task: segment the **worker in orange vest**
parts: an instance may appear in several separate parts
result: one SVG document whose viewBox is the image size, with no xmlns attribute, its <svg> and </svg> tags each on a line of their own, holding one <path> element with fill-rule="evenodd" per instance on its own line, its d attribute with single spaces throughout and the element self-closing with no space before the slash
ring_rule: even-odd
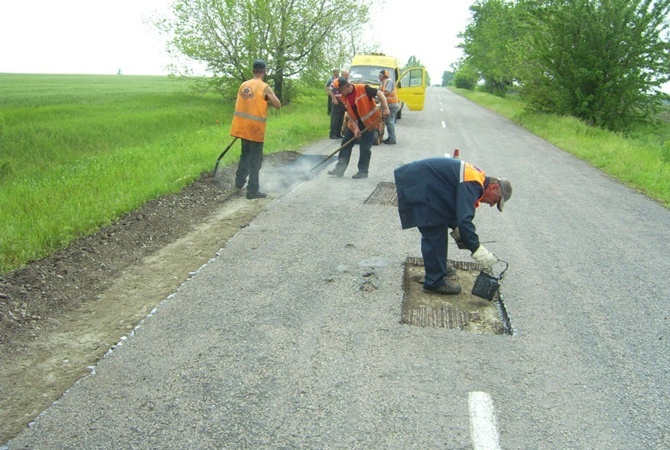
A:
<svg viewBox="0 0 670 450">
<path fill-rule="evenodd" d="M 393 79 L 391 78 L 388 70 L 384 69 L 380 71 L 379 78 L 380 82 L 379 89 L 384 93 L 389 107 L 390 113 L 384 120 L 388 134 L 388 138 L 382 141 L 386 144 L 395 145 L 396 143 L 396 137 L 395 128 L 396 118 L 399 108 L 399 102 L 396 87 Z"/>
<path fill-rule="evenodd" d="M 281 109 L 281 102 L 268 84 L 263 81 L 267 66 L 263 60 L 255 60 L 252 67 L 253 79 L 243 82 L 239 89 L 231 128 L 230 135 L 240 138 L 242 142 L 240 159 L 236 173 L 235 186 L 238 190 L 243 188 L 248 179 L 247 191 L 246 195 L 247 199 L 265 198 L 267 194 L 260 192 L 259 175 L 263 159 L 263 149 L 266 127 L 268 103 L 277 109 Z"/>
<path fill-rule="evenodd" d="M 355 179 L 367 178 L 371 156 L 371 151 L 377 126 L 390 113 L 385 96 L 381 91 L 365 84 L 353 84 L 341 76 L 333 82 L 333 88 L 339 91 L 343 103 L 349 116 L 348 127 L 342 140 L 342 144 L 349 143 L 339 151 L 337 166 L 328 173 L 337 177 L 342 177 L 349 163 L 354 143 L 353 137 L 357 138 L 359 142 L 360 152 L 358 164 L 358 172 L 351 177 Z M 375 102 L 375 98 L 381 103 L 381 113 Z"/>
</svg>

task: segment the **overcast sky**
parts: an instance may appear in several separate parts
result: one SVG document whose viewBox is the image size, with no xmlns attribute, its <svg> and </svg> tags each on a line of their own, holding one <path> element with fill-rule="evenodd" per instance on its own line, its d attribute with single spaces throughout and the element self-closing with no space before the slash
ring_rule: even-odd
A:
<svg viewBox="0 0 670 450">
<path fill-rule="evenodd" d="M 105 2 L 93 0 L 1 0 L 0 8 L 0 72 L 25 73 L 61 73 L 116 74 L 119 69 L 126 75 L 158 75 L 167 73 L 165 67 L 171 62 L 164 51 L 166 43 L 146 21 L 157 12 L 165 16 L 171 0 L 118 0 Z M 455 48 L 458 43 L 456 35 L 464 30 L 469 14 L 468 7 L 474 2 L 470 0 L 451 0 L 442 4 L 438 10 L 435 0 L 387 0 L 371 11 L 371 32 L 381 44 L 381 49 L 384 53 L 398 57 L 404 66 L 410 56 L 415 56 L 427 67 L 433 83 L 440 82 L 443 70 L 450 70 L 450 65 L 460 57 L 461 51 Z"/>
</svg>

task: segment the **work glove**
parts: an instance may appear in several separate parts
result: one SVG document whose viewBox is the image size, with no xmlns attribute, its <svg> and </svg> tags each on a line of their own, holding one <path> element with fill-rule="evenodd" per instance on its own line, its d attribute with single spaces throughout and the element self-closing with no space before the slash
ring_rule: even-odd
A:
<svg viewBox="0 0 670 450">
<path fill-rule="evenodd" d="M 487 250 L 484 246 L 480 245 L 476 251 L 472 253 L 473 259 L 485 269 L 490 269 L 499 259 L 492 253 Z"/>
<path fill-rule="evenodd" d="M 463 243 L 461 239 L 460 234 L 458 227 L 457 227 L 453 229 L 453 230 L 450 234 L 455 241 L 459 249 L 466 249 L 466 247 L 464 243 Z"/>
</svg>

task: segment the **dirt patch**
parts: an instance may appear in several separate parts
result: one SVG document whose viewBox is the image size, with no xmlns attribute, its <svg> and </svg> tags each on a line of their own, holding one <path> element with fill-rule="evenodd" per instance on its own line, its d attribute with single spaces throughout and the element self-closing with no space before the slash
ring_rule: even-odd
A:
<svg viewBox="0 0 670 450">
<path fill-rule="evenodd" d="M 216 180 L 208 173 L 178 193 L 150 201 L 140 209 L 124 216 L 112 225 L 73 243 L 67 248 L 18 270 L 0 275 L 0 443 L 7 442 L 62 394 L 125 336 L 155 307 L 204 264 L 241 228 L 247 225 L 273 198 L 248 201 L 233 187 L 236 165 L 218 169 Z M 294 152 L 281 152 L 265 156 L 261 180 L 266 171 L 295 160 L 301 154 Z"/>
</svg>

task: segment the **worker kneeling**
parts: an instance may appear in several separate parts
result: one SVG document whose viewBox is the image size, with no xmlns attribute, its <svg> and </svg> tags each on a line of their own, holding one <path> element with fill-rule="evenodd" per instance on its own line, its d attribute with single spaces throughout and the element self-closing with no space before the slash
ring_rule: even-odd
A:
<svg viewBox="0 0 670 450">
<path fill-rule="evenodd" d="M 417 227 L 421 234 L 421 248 L 426 275 L 423 287 L 424 292 L 447 295 L 458 294 L 461 290 L 461 286 L 445 279 L 447 272 L 447 260 L 448 228 L 452 229 L 452 235 L 460 248 L 470 249 L 473 259 L 485 269 L 489 268 L 498 261 L 497 257 L 481 245 L 473 221 L 476 209 L 481 202 L 492 206 L 496 205 L 501 212 L 505 203 L 512 196 L 512 185 L 507 179 L 486 176 L 485 172 L 471 164 L 454 158 L 441 157 L 421 160 L 412 162 L 395 169 L 394 174 L 398 199 L 398 211 L 403 229 Z"/>
</svg>

